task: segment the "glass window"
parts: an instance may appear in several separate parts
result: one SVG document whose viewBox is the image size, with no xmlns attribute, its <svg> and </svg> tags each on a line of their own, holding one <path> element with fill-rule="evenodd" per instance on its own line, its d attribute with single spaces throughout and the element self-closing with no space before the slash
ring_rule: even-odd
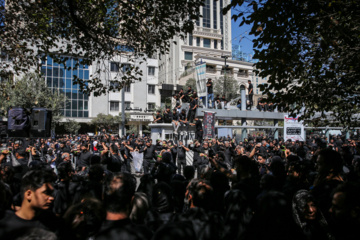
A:
<svg viewBox="0 0 360 240">
<path fill-rule="evenodd" d="M 217 0 L 213 0 L 213 28 L 216 29 L 217 29 L 217 13 L 218 15 L 217 6 Z"/>
<path fill-rule="evenodd" d="M 84 101 L 84 110 L 88 110 L 88 101 Z"/>
<path fill-rule="evenodd" d="M 186 52 L 185 50 L 185 60 L 193 60 L 193 53 L 191 52 Z"/>
<path fill-rule="evenodd" d="M 148 103 L 148 110 L 154 110 L 155 108 L 155 103 Z"/>
<path fill-rule="evenodd" d="M 114 101 L 110 101 L 110 111 L 119 111 L 119 102 Z"/>
<path fill-rule="evenodd" d="M 78 117 L 83 117 L 83 111 L 78 111 Z"/>
<path fill-rule="evenodd" d="M 155 67 L 148 67 L 148 75 L 150 76 L 154 76 L 155 74 Z"/>
<path fill-rule="evenodd" d="M 215 49 L 219 48 L 217 46 L 217 40 L 214 40 L 214 49 Z"/>
<path fill-rule="evenodd" d="M 113 72 L 119 72 L 119 63 L 117 62 L 111 62 L 110 65 L 110 71 Z"/>
<path fill-rule="evenodd" d="M 150 85 L 149 83 L 148 88 L 148 94 L 155 94 L 155 85 Z"/>
<path fill-rule="evenodd" d="M 77 112 L 78 111 L 72 111 L 72 117 L 78 117 Z"/>
<path fill-rule="evenodd" d="M 204 38 L 203 41 L 203 47 L 210 48 L 211 46 L 211 40 L 209 39 Z"/>
<path fill-rule="evenodd" d="M 126 85 L 124 87 L 124 92 L 130 93 L 131 92 L 131 88 L 130 84 Z"/>
<path fill-rule="evenodd" d="M 87 118 L 88 118 L 88 111 L 84 111 L 84 117 Z"/>
<path fill-rule="evenodd" d="M 211 22 L 210 15 L 210 0 L 205 0 L 205 5 L 203 7 L 203 27 L 210 28 L 210 20 Z"/>
<path fill-rule="evenodd" d="M 193 36 L 190 32 L 189 34 L 189 46 L 192 46 L 193 44 Z"/>
<path fill-rule="evenodd" d="M 130 64 L 123 64 L 123 66 L 122 70 L 124 73 L 130 70 L 131 68 Z"/>
<path fill-rule="evenodd" d="M 200 37 L 197 37 L 196 39 L 197 43 L 196 46 L 200 47 Z"/>
<path fill-rule="evenodd" d="M 131 107 L 131 102 L 125 102 L 125 109 L 130 109 Z"/>
</svg>

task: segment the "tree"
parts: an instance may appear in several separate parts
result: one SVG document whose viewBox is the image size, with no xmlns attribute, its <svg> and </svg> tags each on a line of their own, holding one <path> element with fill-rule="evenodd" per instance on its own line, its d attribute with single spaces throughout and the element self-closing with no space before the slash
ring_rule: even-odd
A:
<svg viewBox="0 0 360 240">
<path fill-rule="evenodd" d="M 360 63 L 359 59 L 360 41 L 360 12 L 358 1 L 350 0 L 339 1 L 327 0 L 290 0 L 286 1 L 266 0 L 249 1 L 235 0 L 224 9 L 223 13 L 228 12 L 232 7 L 241 10 L 231 17 L 235 20 L 242 18 L 240 25 L 247 24 L 252 25 L 250 34 L 255 36 L 254 42 L 255 58 L 259 60 L 255 65 L 257 74 L 263 77 L 269 76 L 268 84 L 261 87 L 261 91 L 268 95 L 269 100 L 278 105 L 282 105 L 285 111 L 289 111 L 292 115 L 301 113 L 303 119 L 309 119 L 314 117 L 327 123 L 330 119 L 326 117 L 326 111 L 339 124 L 350 126 L 356 125 L 358 121 L 354 118 L 359 112 L 358 107 L 360 100 Z M 318 117 L 314 113 L 320 113 Z"/>
<path fill-rule="evenodd" d="M 66 131 L 72 134 L 77 134 L 79 129 L 81 128 L 81 127 L 80 123 L 76 122 L 75 120 L 67 119 L 68 120 L 64 123 L 61 124 L 63 124 Z"/>
<path fill-rule="evenodd" d="M 203 5 L 203 0 L 169 0 L 165 1 L 153 0 L 133 0 L 129 1 L 111 0 L 50 0 L 44 1 L 10 0 L 6 1 L 0 0 L 0 47 L 11 60 L 0 65 L 0 75 L 12 72 L 17 74 L 26 72 L 33 68 L 39 69 L 40 60 L 50 55 L 56 62 L 66 64 L 67 56 L 78 56 L 82 59 L 74 66 L 66 66 L 67 68 L 76 67 L 82 64 L 91 64 L 96 61 L 96 65 L 92 78 L 87 83 L 75 77 L 76 83 L 78 83 L 83 91 L 98 94 L 104 93 L 108 90 L 116 90 L 103 83 L 100 78 L 101 71 L 109 71 L 109 64 L 105 64 L 105 60 L 109 60 L 116 56 L 128 57 L 128 61 L 160 53 L 163 54 L 168 51 L 172 40 L 175 35 L 185 38 L 194 28 L 195 21 L 200 15 L 200 6 Z M 124 85 L 139 79 L 142 72 L 139 68 L 131 66 L 113 80 L 119 81 L 116 89 L 121 89 Z M 120 64 L 120 70 L 124 65 Z"/>
<path fill-rule="evenodd" d="M 109 132 L 117 132 L 119 129 L 119 124 L 121 124 L 122 120 L 121 116 L 117 115 L 118 116 L 114 116 L 109 114 L 107 115 L 101 113 L 97 115 L 97 117 L 91 120 L 91 124 L 95 125 L 97 127 L 104 128 Z"/>
<path fill-rule="evenodd" d="M 214 93 L 215 95 L 219 94 L 220 96 L 225 95 L 225 98 L 229 101 L 234 98 L 238 95 L 239 86 L 235 78 L 231 76 L 225 76 L 219 78 L 214 81 Z"/>
<path fill-rule="evenodd" d="M 189 78 L 186 82 L 185 87 L 186 85 L 186 88 L 190 87 L 194 90 L 195 90 L 197 89 L 196 84 L 196 79 L 192 78 Z"/>
<path fill-rule="evenodd" d="M 44 79 L 40 76 L 33 73 L 25 75 L 23 78 L 13 81 L 7 81 L 2 85 L 3 89 L 2 93 L 0 96 L 0 108 L 7 116 L 7 111 L 9 107 L 21 107 L 29 109 L 33 107 L 41 107 L 46 108 L 52 111 L 52 128 L 54 128 L 54 124 L 58 123 L 61 118 L 61 108 L 63 108 L 66 99 L 64 95 L 52 90 L 47 87 Z"/>
</svg>

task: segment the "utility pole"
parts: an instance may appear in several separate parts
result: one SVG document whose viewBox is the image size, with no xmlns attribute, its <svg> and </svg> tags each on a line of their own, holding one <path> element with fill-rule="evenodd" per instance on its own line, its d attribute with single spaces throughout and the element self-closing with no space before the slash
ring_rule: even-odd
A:
<svg viewBox="0 0 360 240">
<path fill-rule="evenodd" d="M 227 65 L 226 63 L 228 56 L 221 56 L 222 59 L 223 57 L 225 62 L 224 77 L 224 83 L 223 90 L 223 94 L 225 97 L 226 98 L 225 94 L 226 92 L 225 87 L 226 89 L 226 77 Z"/>
</svg>

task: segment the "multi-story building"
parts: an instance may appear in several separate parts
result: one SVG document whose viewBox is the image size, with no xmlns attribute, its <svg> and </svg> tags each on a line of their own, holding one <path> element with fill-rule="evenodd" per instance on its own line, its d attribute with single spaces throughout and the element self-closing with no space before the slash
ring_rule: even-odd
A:
<svg viewBox="0 0 360 240">
<path fill-rule="evenodd" d="M 160 57 L 159 62 L 159 80 L 162 98 L 162 102 L 180 88 L 179 85 L 184 85 L 186 81 L 186 70 L 194 66 L 196 61 L 206 62 L 206 76 L 212 78 L 216 81 L 217 78 L 224 76 L 224 74 L 229 74 L 239 81 L 239 86 L 243 85 L 247 88 L 247 80 L 252 80 L 252 63 L 245 62 L 241 61 L 231 60 L 232 51 L 231 30 L 231 15 L 230 11 L 226 16 L 222 14 L 223 7 L 229 4 L 229 0 L 204 0 L 205 5 L 200 10 L 202 17 L 197 20 L 194 31 L 183 40 L 178 37 L 173 38 L 178 44 L 172 44 L 169 53 Z M 226 65 L 224 57 L 227 57 Z"/>
<path fill-rule="evenodd" d="M 121 113 L 123 103 L 126 112 L 130 113 L 129 124 L 136 124 L 141 133 L 142 125 L 149 123 L 152 119 L 152 111 L 158 106 L 160 106 L 160 96 L 158 86 L 158 60 L 154 59 L 148 58 L 146 62 L 142 62 L 135 60 L 130 60 L 131 56 L 114 58 L 110 61 L 101 62 L 101 65 L 108 65 L 101 73 L 100 78 L 106 86 L 114 85 L 118 84 L 114 80 L 121 72 L 131 64 L 135 64 L 143 73 L 140 80 L 125 86 L 124 91 L 124 102 L 122 102 L 122 91 L 111 92 L 98 96 L 83 94 L 80 90 L 78 85 L 73 83 L 73 76 L 75 75 L 84 81 L 89 80 L 92 74 L 94 74 L 98 66 L 96 60 L 91 66 L 81 65 L 75 70 L 71 70 L 65 69 L 63 65 L 55 63 L 50 56 L 42 64 L 42 73 L 46 81 L 49 88 L 65 95 L 62 111 L 64 118 L 73 119 L 79 122 L 89 122 L 100 113 L 105 114 L 118 115 Z M 74 66 L 80 60 L 77 58 L 68 58 L 66 66 Z M 122 70 L 120 66 L 124 66 Z"/>
</svg>

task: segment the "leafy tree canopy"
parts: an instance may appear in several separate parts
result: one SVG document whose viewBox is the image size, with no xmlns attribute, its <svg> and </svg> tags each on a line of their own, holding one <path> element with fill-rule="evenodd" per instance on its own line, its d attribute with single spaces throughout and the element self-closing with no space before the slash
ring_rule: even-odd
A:
<svg viewBox="0 0 360 240">
<path fill-rule="evenodd" d="M 236 97 L 237 97 L 238 93 L 240 88 L 235 78 L 231 76 L 227 76 L 225 77 L 220 77 L 214 80 L 214 93 L 215 95 L 219 94 L 221 96 L 225 95 L 226 100 L 230 101 L 232 99 Z"/>
<path fill-rule="evenodd" d="M 65 125 L 64 126 L 65 130 L 69 133 L 73 134 L 77 134 L 79 129 L 81 128 L 80 122 L 79 124 L 77 121 L 71 119 L 67 119 L 67 121 L 61 124 Z"/>
<path fill-rule="evenodd" d="M 324 124 L 329 120 L 324 113 L 328 112 L 337 123 L 352 126 L 356 124 L 360 99 L 360 87 L 359 83 L 360 75 L 360 10 L 358 1 L 350 0 L 337 1 L 333 0 L 289 0 L 285 1 L 269 0 L 250 1 L 246 0 L 234 0 L 224 10 L 224 14 L 232 8 L 240 10 L 231 17 L 235 20 L 240 19 L 240 25 L 247 24 L 252 26 L 250 34 L 256 36 L 253 41 L 255 54 L 254 58 L 260 60 L 256 64 L 257 73 L 263 77 L 269 76 L 268 83 L 260 88 L 268 96 L 269 100 L 283 107 L 292 114 L 301 113 L 304 119 L 322 120 Z"/>
<path fill-rule="evenodd" d="M 194 78 L 189 78 L 186 82 L 184 91 L 186 91 L 188 87 L 190 87 L 194 90 L 197 90 L 196 83 L 196 79 Z"/>
<path fill-rule="evenodd" d="M 203 4 L 203 0 L 169 0 L 165 1 L 157 0 L 133 0 L 129 1 L 113 0 L 48 0 L 40 1 L 18 0 L 0 0 L 0 49 L 8 55 L 11 61 L 3 61 L 0 65 L 0 75 L 5 75 L 12 72 L 17 74 L 28 71 L 40 64 L 39 58 L 50 56 L 60 63 L 66 64 L 67 57 L 58 56 L 76 56 L 82 59 L 78 64 L 91 64 L 96 61 L 98 66 L 87 86 L 81 79 L 74 78 L 83 91 L 100 94 L 113 89 L 105 84 L 100 80 L 100 75 L 104 68 L 107 72 L 110 64 L 101 64 L 105 60 L 109 60 L 116 56 L 131 56 L 135 59 L 160 53 L 162 54 L 169 50 L 170 43 L 175 35 L 182 37 L 193 30 L 195 21 L 199 16 L 199 7 Z M 142 70 L 132 67 L 123 74 L 119 74 L 115 80 L 120 81 L 116 88 L 121 88 L 125 84 L 139 79 Z"/>
<path fill-rule="evenodd" d="M 36 74 L 32 73 L 33 74 L 26 74 L 23 78 L 19 79 L 14 82 L 8 81 L 3 84 L 3 91 L 0 97 L 0 110 L 7 114 L 8 107 L 21 107 L 29 109 L 33 107 L 41 107 L 46 108 L 52 111 L 53 118 L 53 123 L 58 123 L 61 118 L 61 110 L 64 106 L 65 100 L 66 100 L 64 95 L 52 90 L 47 87 L 46 83 L 43 78 Z"/>
<path fill-rule="evenodd" d="M 121 124 L 122 120 L 121 116 L 117 115 L 115 116 L 108 114 L 108 115 L 100 113 L 100 114 L 97 115 L 97 117 L 91 120 L 91 124 L 95 125 L 95 126 L 100 128 L 104 128 L 108 131 L 117 130 L 119 129 L 119 124 Z"/>
</svg>

